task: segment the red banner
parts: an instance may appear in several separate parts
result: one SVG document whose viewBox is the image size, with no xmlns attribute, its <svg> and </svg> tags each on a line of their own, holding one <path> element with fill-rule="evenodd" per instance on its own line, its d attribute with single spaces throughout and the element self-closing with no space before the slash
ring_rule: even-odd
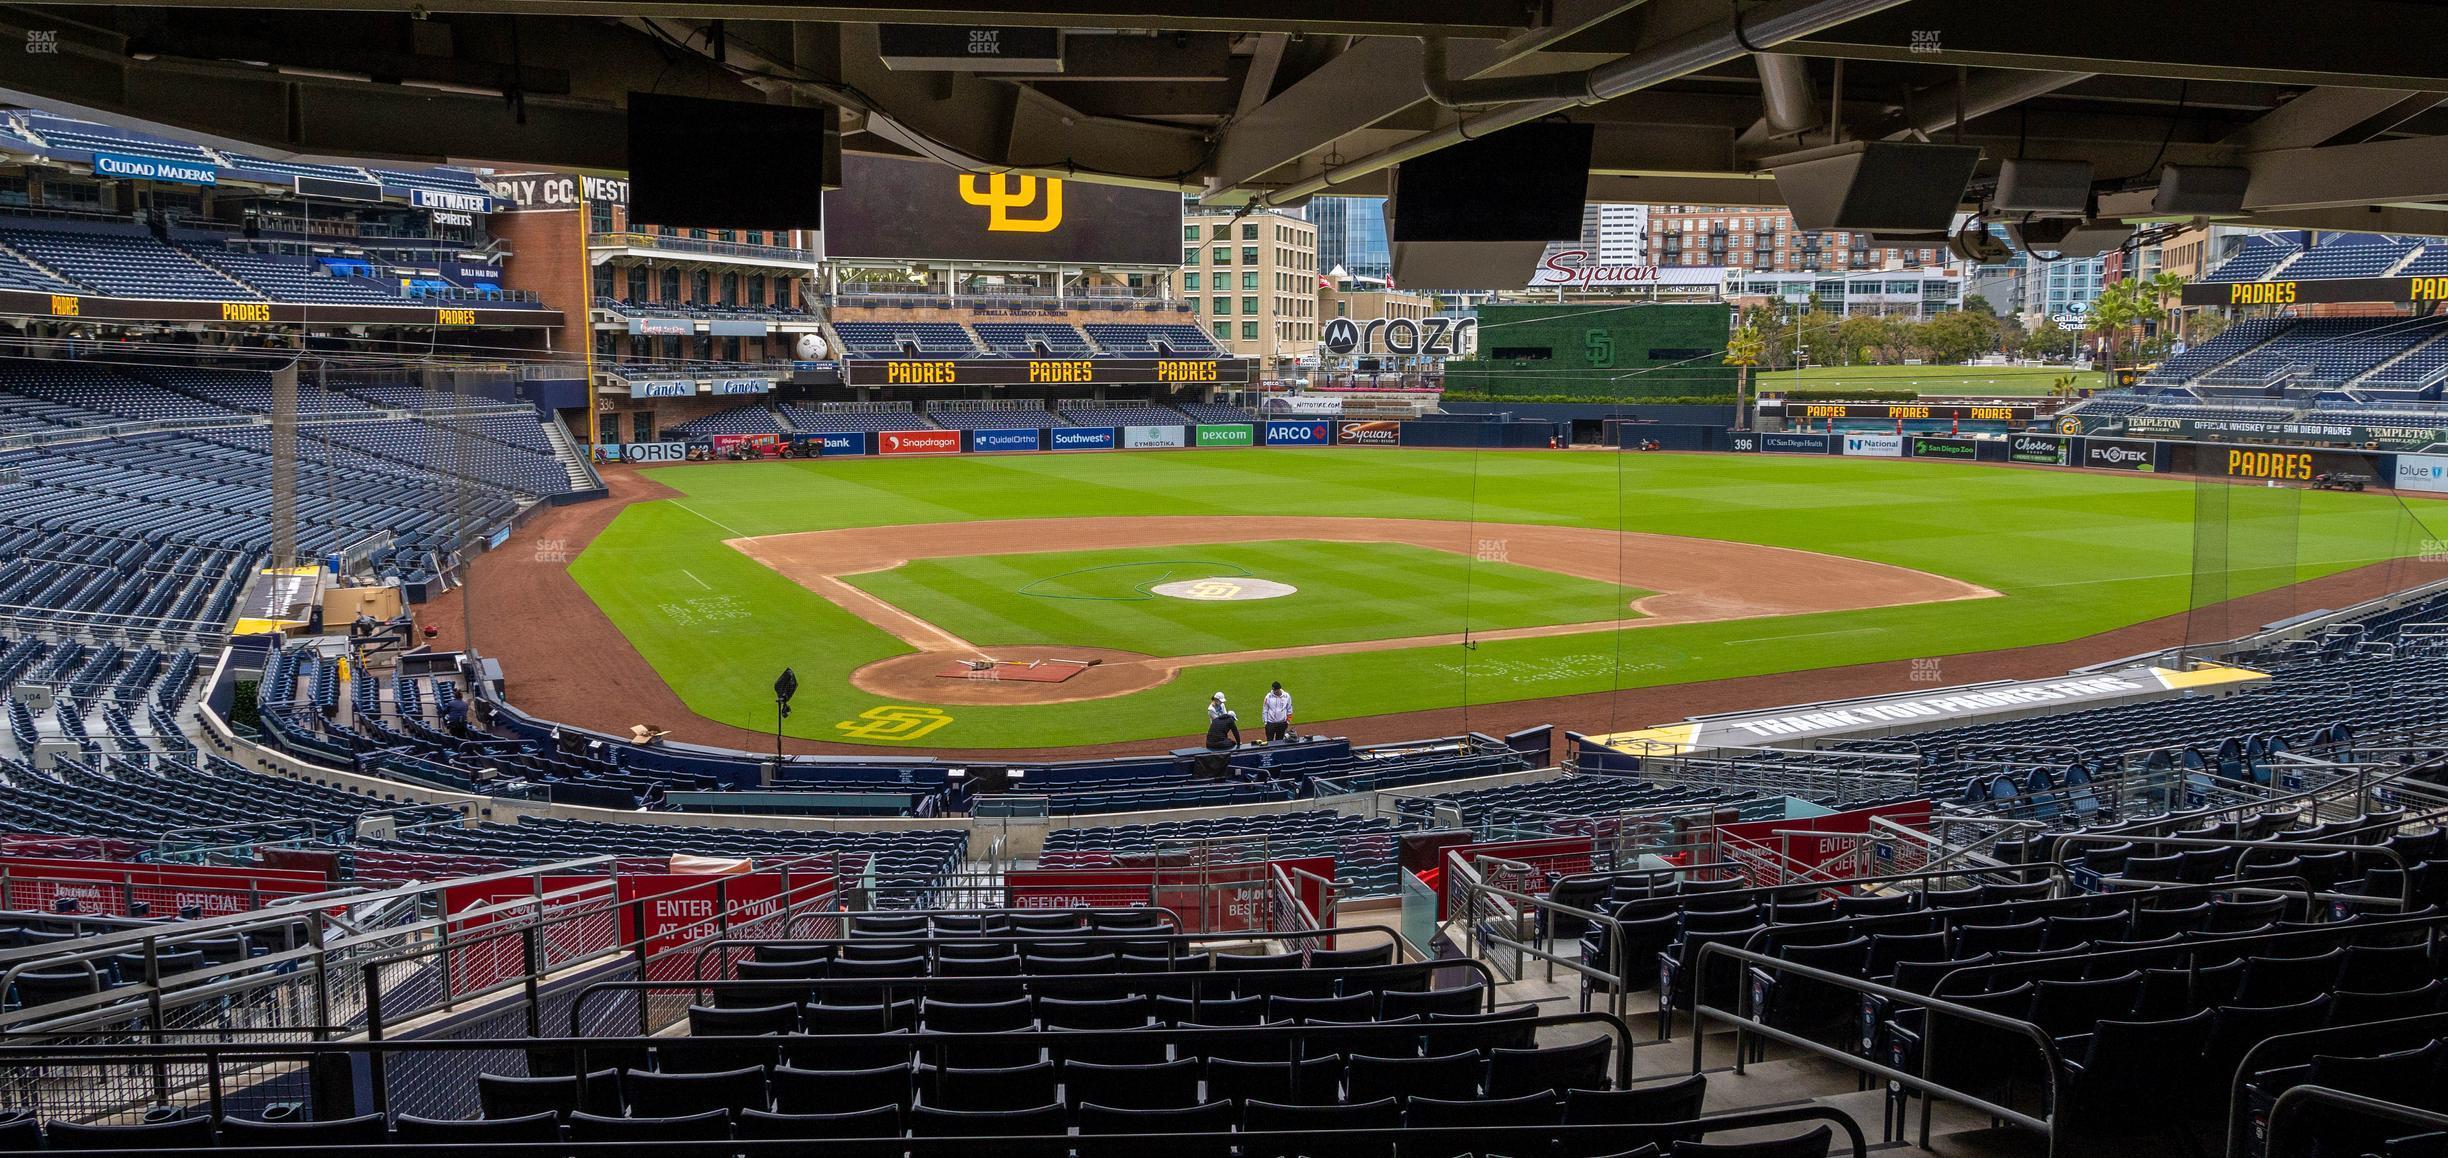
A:
<svg viewBox="0 0 2448 1158">
<path fill-rule="evenodd" d="M 1930 802 L 1923 800 L 1802 818 L 1780 819 L 1724 825 L 1716 830 L 1720 838 L 1736 838 L 1766 850 L 1781 861 L 1782 878 L 1754 882 L 1766 886 L 1801 875 L 1821 879 L 1840 879 L 1853 874 L 1842 866 L 1832 873 L 1827 868 L 1861 843 L 1844 837 L 1869 833 L 1873 818 L 1883 818 L 1908 828 L 1927 829 L 1931 814 Z M 1776 834 L 1827 833 L 1828 837 Z"/>
<path fill-rule="evenodd" d="M 1444 851 L 1446 866 L 1458 862 L 1469 865 L 1482 856 L 1529 865 L 1545 879 L 1533 883 L 1536 887 L 1512 891 L 1540 892 L 1557 877 L 1591 872 L 1594 841 L 1587 837 L 1565 837 L 1449 846 Z M 1454 872 L 1444 871 L 1439 874 L 1439 920 L 1446 916 Z"/>
<path fill-rule="evenodd" d="M 250 912 L 268 901 L 323 892 L 332 887 L 322 874 L 307 871 L 228 867 L 163 865 L 26 856 L 0 856 L 0 872 L 6 873 L 5 908 L 24 911 L 50 911 L 59 898 L 75 898 L 81 913 L 125 917 L 130 901 L 145 903 L 154 917 L 170 917 L 192 904 L 207 917 Z"/>
<path fill-rule="evenodd" d="M 961 431 L 956 430 L 913 430 L 893 431 L 878 431 L 877 449 L 879 454 L 960 453 L 962 445 Z"/>
<path fill-rule="evenodd" d="M 1017 909 L 1126 908 L 1155 904 L 1171 911 L 1180 919 L 1183 932 L 1208 933 L 1258 930 L 1271 923 L 1262 907 L 1271 902 L 1274 868 L 1298 869 L 1325 880 L 1333 879 L 1335 862 L 1328 856 L 1182 867 L 1014 870 L 1006 873 L 1006 904 Z M 1289 873 L 1296 893 L 1314 915 L 1326 906 L 1325 886 L 1318 881 Z"/>
</svg>

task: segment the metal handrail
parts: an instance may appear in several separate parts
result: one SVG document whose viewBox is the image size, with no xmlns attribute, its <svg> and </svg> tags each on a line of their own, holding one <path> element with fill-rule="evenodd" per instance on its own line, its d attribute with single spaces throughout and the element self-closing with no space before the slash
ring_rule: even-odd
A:
<svg viewBox="0 0 2448 1158">
<path fill-rule="evenodd" d="M 2187 848 L 2229 848 L 2262 851 L 2344 852 L 2350 855 L 2379 855 L 2395 863 L 2400 873 L 2398 905 L 2401 911 L 2411 907 L 2413 882 L 2405 855 L 2385 846 L 2322 842 L 2270 841 L 2077 832 L 2058 837 L 2059 845 L 2087 843 L 2112 845 L 2126 843 Z M 2324 899 L 2337 899 L 2345 894 L 2314 893 Z M 2374 900 L 2378 898 L 2358 894 L 2356 899 Z M 2132 882 L 2138 884 L 2174 883 L 2170 882 Z"/>
<path fill-rule="evenodd" d="M 880 990 L 885 1005 L 894 1003 L 896 991 L 902 988 L 989 989 L 1034 983 L 1104 983 L 1118 996 L 1178 986 L 1195 992 L 1205 984 L 1232 984 L 1248 976 L 1265 976 L 1240 971 L 1207 969 L 1125 974 L 1027 973 L 999 976 L 937 976 L 865 978 L 819 977 L 782 980 L 752 979 L 599 980 L 579 988 L 570 1005 L 571 1033 L 583 1033 L 585 1005 L 599 993 L 678 991 L 712 994 L 724 992 L 803 988 L 819 997 L 828 990 Z M 1481 976 L 1485 1011 L 1494 1012 L 1497 987 L 1493 971 L 1483 963 L 1465 957 L 1336 968 L 1334 977 L 1346 983 L 1379 977 L 1402 978 L 1454 969 L 1476 972 Z"/>
<path fill-rule="evenodd" d="M 1750 986 L 1737 986 L 1738 1007 L 1730 1012 L 1708 1004 L 1695 993 L 1692 1014 L 1696 1022 L 1713 1019 L 1735 1029 L 1734 1049 L 1739 1073 L 1745 1034 L 1758 1034 L 1923 1093 L 1925 1099 L 1920 1145 L 1928 1149 L 1929 1099 L 1940 1097 L 2040 1133 L 2047 1140 L 2048 1154 L 2056 1154 L 2057 1080 L 2062 1060 L 2055 1040 L 2033 1023 L 1847 975 L 1797 964 L 1757 952 L 1714 942 L 1702 946 L 1693 970 L 1704 977 L 1711 957 L 1720 957 L 1919 1008 L 2029 1038 L 2039 1049 L 2044 1071 L 2039 1116 L 1936 1084 L 1927 1077 L 1935 1050 L 1937 1018 L 1927 1023 L 1919 1056 L 1921 1073 L 1908 1072 L 1763 1023 L 1748 1008 L 1751 998 Z M 1706 1032 L 1694 1031 L 1692 1073 L 1702 1072 L 1701 1052 Z"/>
<path fill-rule="evenodd" d="M 2304 1085 L 2289 1088 L 2276 1098 L 2270 1114 L 2266 1153 L 2280 1154 L 2281 1126 L 2300 1108 L 2310 1102 L 2351 1110 L 2424 1128 L 2428 1131 L 2448 1129 L 2448 1114 L 2390 1102 L 2326 1086 Z"/>
</svg>

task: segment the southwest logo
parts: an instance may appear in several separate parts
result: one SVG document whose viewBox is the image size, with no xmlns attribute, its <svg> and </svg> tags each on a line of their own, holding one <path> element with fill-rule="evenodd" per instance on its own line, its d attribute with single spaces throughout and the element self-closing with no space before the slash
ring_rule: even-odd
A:
<svg viewBox="0 0 2448 1158">
<path fill-rule="evenodd" d="M 1033 219 L 1023 219 L 1011 215 L 1014 211 L 1024 209 L 1038 202 L 1040 177 L 997 173 L 985 177 L 969 174 L 959 176 L 959 194 L 964 202 L 989 209 L 988 231 L 1042 233 L 1054 231 L 1061 223 L 1063 215 L 1062 179 L 1043 178 L 1044 206 L 1042 215 Z"/>
</svg>

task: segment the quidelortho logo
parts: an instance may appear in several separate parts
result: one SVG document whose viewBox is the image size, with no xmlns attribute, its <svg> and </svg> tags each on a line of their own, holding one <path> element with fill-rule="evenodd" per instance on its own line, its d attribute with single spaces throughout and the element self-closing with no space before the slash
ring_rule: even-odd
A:
<svg viewBox="0 0 2448 1158">
<path fill-rule="evenodd" d="M 1040 449 L 1041 432 L 1034 428 L 1010 428 L 1006 429 L 981 429 L 972 432 L 972 445 L 974 450 L 982 452 L 993 451 L 1035 451 Z"/>
<path fill-rule="evenodd" d="M 1063 218 L 1063 180 L 1056 178 L 1040 178 L 1030 175 L 996 173 L 988 175 L 963 174 L 959 178 L 959 195 L 964 202 L 989 209 L 987 230 L 1001 232 L 1047 233 L 1059 228 Z M 1038 203 L 1041 185 L 1043 190 L 1043 209 L 1040 216 L 1026 219 L 1014 216 L 1014 212 Z"/>
</svg>

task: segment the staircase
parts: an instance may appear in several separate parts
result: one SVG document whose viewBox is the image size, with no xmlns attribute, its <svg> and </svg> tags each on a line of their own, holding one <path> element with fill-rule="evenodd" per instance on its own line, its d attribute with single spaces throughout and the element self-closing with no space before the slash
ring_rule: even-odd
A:
<svg viewBox="0 0 2448 1158">
<path fill-rule="evenodd" d="M 589 460 L 589 456 L 578 444 L 557 413 L 549 413 L 543 418 L 541 425 L 546 439 L 563 469 L 572 493 L 601 493 L 605 488 Z"/>
</svg>

